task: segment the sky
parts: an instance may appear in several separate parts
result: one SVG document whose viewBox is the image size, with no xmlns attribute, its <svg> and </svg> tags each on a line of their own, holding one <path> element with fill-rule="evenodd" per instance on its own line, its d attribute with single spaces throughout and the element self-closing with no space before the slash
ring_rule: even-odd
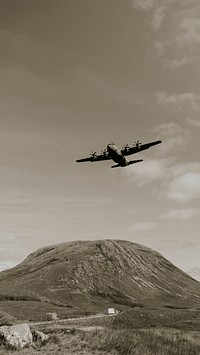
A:
<svg viewBox="0 0 200 355">
<path fill-rule="evenodd" d="M 200 162 L 199 158 L 200 144 L 199 136 L 200 132 L 200 69 L 200 5 L 198 0 L 131 0 L 5 0 L 0 0 L 0 43 L 1 47 L 0 66 L 0 162 L 1 166 L 0 183 L 0 270 L 14 266 L 40 247 L 75 240 L 122 239 L 142 244 L 157 251 L 184 271 L 200 276 L 200 241 L 199 237 L 200 217 Z M 145 159 L 142 163 L 119 169 L 111 169 L 112 161 L 77 164 L 76 159 L 87 157 L 93 151 L 100 153 L 112 140 L 120 148 L 125 144 L 133 145 L 136 140 L 146 143 L 157 139 L 162 139 L 162 144 L 133 156 L 133 159 Z"/>
</svg>

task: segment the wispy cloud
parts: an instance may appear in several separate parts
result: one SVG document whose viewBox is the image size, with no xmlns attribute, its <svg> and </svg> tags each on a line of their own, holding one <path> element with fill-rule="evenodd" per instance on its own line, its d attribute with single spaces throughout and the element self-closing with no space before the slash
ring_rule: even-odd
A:
<svg viewBox="0 0 200 355">
<path fill-rule="evenodd" d="M 137 8 L 141 10 L 148 10 L 153 8 L 154 4 L 154 0 L 132 0 L 132 6 L 135 8 Z"/>
<path fill-rule="evenodd" d="M 152 27 L 154 31 L 157 31 L 162 27 L 164 20 L 168 14 L 168 9 L 169 11 L 170 7 L 176 0 L 167 0 L 161 4 L 159 0 L 132 0 L 132 4 L 133 8 L 138 9 L 144 12 L 148 12 L 149 17 L 150 15 L 150 20 L 149 22 Z"/>
<path fill-rule="evenodd" d="M 187 57 L 187 55 L 184 57 L 177 58 L 170 60 L 171 59 L 166 59 L 165 61 L 165 65 L 170 68 L 173 69 L 177 69 L 182 67 L 186 65 L 187 64 L 191 64 L 194 58 L 194 56 L 188 55 Z"/>
<path fill-rule="evenodd" d="M 136 223 L 131 226 L 131 230 L 134 231 L 147 231 L 154 230 L 156 228 L 157 224 L 154 222 L 138 222 L 140 223 Z"/>
<path fill-rule="evenodd" d="M 189 171 L 184 174 L 177 177 L 169 183 L 167 190 L 166 195 L 169 199 L 185 202 L 193 200 L 200 199 L 200 172 L 191 172 Z"/>
<path fill-rule="evenodd" d="M 156 31 L 160 29 L 165 16 L 165 12 L 166 8 L 164 4 L 163 4 L 159 6 L 154 10 L 153 14 L 152 23 L 152 25 L 154 30 Z"/>
<path fill-rule="evenodd" d="M 173 122 L 168 122 L 170 123 L 164 123 L 156 126 L 151 130 L 154 132 L 159 133 L 160 136 L 162 140 L 162 143 L 159 150 L 165 153 L 170 151 L 173 150 L 178 147 L 182 147 L 187 142 L 191 139 L 190 132 L 177 123 Z"/>
<path fill-rule="evenodd" d="M 134 167 L 135 169 L 132 167 L 126 170 L 127 178 L 128 176 L 128 180 L 131 184 L 131 182 L 135 183 L 139 186 L 142 186 L 154 183 L 158 183 L 156 182 L 161 181 L 165 174 L 167 166 L 168 164 L 170 167 L 170 163 L 168 160 L 162 159 L 148 159 L 150 160 L 145 160 L 145 164 L 140 164 Z"/>
<path fill-rule="evenodd" d="M 168 221 L 172 222 L 173 221 L 185 221 L 197 216 L 200 214 L 200 210 L 190 207 L 192 208 L 178 209 L 174 209 L 170 210 L 166 213 L 161 216 L 162 219 Z"/>
<path fill-rule="evenodd" d="M 170 200 L 174 200 L 180 202 L 187 202 L 200 199 L 200 163 L 196 162 L 192 163 L 187 163 L 175 164 L 168 169 L 166 171 L 165 181 L 161 182 L 160 187 L 160 192 L 162 196 Z"/>
<path fill-rule="evenodd" d="M 200 42 L 200 19 L 193 13 L 189 18 L 190 15 L 187 10 L 185 13 L 181 12 L 183 13 L 177 17 L 180 19 L 179 28 L 179 32 L 176 38 L 176 43 L 181 47 L 186 45 L 190 47 L 191 46 L 198 45 Z M 200 8 L 199 6 L 198 11 Z"/>
<path fill-rule="evenodd" d="M 169 94 L 165 92 L 157 92 L 156 95 L 157 103 L 161 105 L 167 105 L 171 108 L 172 107 L 176 109 L 177 110 L 189 109 L 193 111 L 198 111 L 200 107 L 200 94 L 198 93 L 191 92 L 183 93 L 177 93 Z"/>
<path fill-rule="evenodd" d="M 191 118 L 187 117 L 186 119 L 186 123 L 190 125 L 191 127 L 196 128 L 200 128 L 200 118 L 195 118 L 189 117 Z"/>
<path fill-rule="evenodd" d="M 189 2 L 186 0 L 179 1 L 173 0 L 167 0 L 161 4 L 159 0 L 148 1 L 133 0 L 132 4 L 135 9 L 142 11 L 147 18 L 152 30 L 156 35 L 154 38 L 154 48 L 161 57 L 165 65 L 172 69 L 177 69 L 193 61 L 200 53 L 198 44 L 200 43 L 200 20 L 198 15 L 200 10 L 200 5 L 198 0 L 193 0 Z"/>
<path fill-rule="evenodd" d="M 172 122 L 165 123 L 157 126 L 152 129 L 153 132 L 160 132 L 163 142 L 161 149 L 165 151 L 170 150 L 170 147 L 180 147 L 184 144 L 189 143 L 192 137 L 192 129 L 200 128 L 200 118 L 198 118 L 199 113 L 200 109 L 200 93 L 195 92 L 177 93 L 168 93 L 160 91 L 155 94 L 155 98 L 158 106 L 165 110 L 167 109 L 170 112 L 176 115 L 175 117 L 178 117 L 180 123 Z"/>
<path fill-rule="evenodd" d="M 179 202 L 188 202 L 194 200 L 200 199 L 200 163 L 196 162 L 192 163 L 184 163 L 186 164 L 178 163 L 172 159 L 159 159 L 155 160 L 147 160 L 142 164 L 134 169 L 129 168 L 126 174 L 129 183 L 133 183 L 140 187 L 147 185 L 152 185 L 152 191 L 162 198 Z"/>
</svg>

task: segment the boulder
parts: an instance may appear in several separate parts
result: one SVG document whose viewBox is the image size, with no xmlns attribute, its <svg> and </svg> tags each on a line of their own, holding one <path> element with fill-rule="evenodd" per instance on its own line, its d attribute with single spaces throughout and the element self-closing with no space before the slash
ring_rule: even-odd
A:
<svg viewBox="0 0 200 355">
<path fill-rule="evenodd" d="M 3 338 L 4 342 L 8 345 L 15 348 L 23 348 L 32 344 L 32 334 L 28 323 L 24 323 L 22 324 L 18 324 L 10 326 L 1 326 L 0 329 L 0 337 Z"/>
<path fill-rule="evenodd" d="M 42 342 L 48 339 L 49 337 L 48 335 L 40 331 L 34 330 L 33 332 L 32 330 L 33 341 L 35 342 L 39 341 Z"/>
</svg>

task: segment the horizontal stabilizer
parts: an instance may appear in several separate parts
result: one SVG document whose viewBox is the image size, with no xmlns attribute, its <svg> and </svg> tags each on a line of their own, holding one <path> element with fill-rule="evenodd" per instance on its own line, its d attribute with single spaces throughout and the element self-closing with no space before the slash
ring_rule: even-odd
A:
<svg viewBox="0 0 200 355">
<path fill-rule="evenodd" d="M 112 166 L 110 167 L 112 168 L 121 167 L 121 165 L 117 164 Z"/>
<path fill-rule="evenodd" d="M 140 162 L 144 160 L 142 159 L 138 159 L 140 160 L 133 160 L 128 162 L 128 165 L 134 164 Z"/>
<path fill-rule="evenodd" d="M 112 168 L 121 167 L 125 167 L 129 165 L 137 163 L 143 161 L 143 159 L 138 159 L 140 160 L 135 160 L 129 161 L 127 165 L 122 165 L 124 166 L 117 164 L 110 167 Z"/>
</svg>

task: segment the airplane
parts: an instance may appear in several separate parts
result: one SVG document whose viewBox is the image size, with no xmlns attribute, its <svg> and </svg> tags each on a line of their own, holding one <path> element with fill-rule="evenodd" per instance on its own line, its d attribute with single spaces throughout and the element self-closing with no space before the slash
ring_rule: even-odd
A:
<svg viewBox="0 0 200 355">
<path fill-rule="evenodd" d="M 95 162 L 107 160 L 111 160 L 112 159 L 116 164 L 111 166 L 111 168 L 122 167 L 126 167 L 133 164 L 143 161 L 143 159 L 134 160 L 130 160 L 130 161 L 125 157 L 142 151 L 148 149 L 153 146 L 161 143 L 161 140 L 157 140 L 152 142 L 143 144 L 138 141 L 134 143 L 134 145 L 130 147 L 129 144 L 124 145 L 121 150 L 112 142 L 108 144 L 106 149 L 102 150 L 101 154 L 97 155 L 97 153 L 92 151 L 91 155 L 90 157 L 76 160 L 76 162 L 80 163 L 81 162 Z"/>
</svg>

